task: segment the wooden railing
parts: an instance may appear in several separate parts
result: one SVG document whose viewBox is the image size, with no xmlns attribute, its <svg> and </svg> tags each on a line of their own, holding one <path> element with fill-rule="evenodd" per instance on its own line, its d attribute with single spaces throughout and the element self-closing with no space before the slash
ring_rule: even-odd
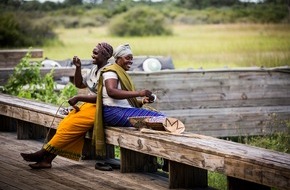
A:
<svg viewBox="0 0 290 190">
<path fill-rule="evenodd" d="M 290 67 L 280 67 L 278 68 L 245 68 L 232 70 L 228 69 L 212 70 L 181 71 L 179 70 L 164 70 L 157 72 L 153 72 L 129 71 L 137 89 L 148 89 L 157 95 L 157 101 L 151 106 L 164 113 L 169 116 L 176 117 L 185 123 L 187 131 L 199 134 L 218 137 L 264 135 L 279 131 L 283 132 L 287 130 L 286 123 L 290 116 Z M 69 76 L 71 81 L 73 81 L 74 71 L 74 67 L 56 68 L 54 77 Z M 0 81 L 5 79 L 12 73 L 12 69 L 0 69 Z M 40 70 L 44 73 L 49 72 L 51 68 L 43 68 Z M 86 89 L 78 92 L 81 93 L 87 93 Z"/>
<path fill-rule="evenodd" d="M 121 159 L 121 172 L 141 172 L 148 171 L 148 162 L 151 157 L 161 157 L 169 160 L 169 188 L 191 188 L 198 187 L 203 188 L 208 186 L 207 177 L 207 171 L 214 171 L 226 175 L 228 180 L 228 189 L 270 189 L 270 187 L 275 187 L 281 189 L 289 189 L 290 185 L 290 155 L 285 153 L 278 152 L 255 147 L 188 132 L 177 135 L 159 131 L 148 130 L 141 132 L 134 128 L 114 127 L 106 127 L 105 131 L 107 144 L 120 147 Z M 1 130 L 12 130 L 3 126 L 14 125 L 17 131 L 18 139 L 37 139 L 45 137 L 50 126 L 52 127 L 51 136 L 55 131 L 58 124 L 64 116 L 59 114 L 55 115 L 58 107 L 40 102 L 18 98 L 0 93 L 0 102 Z M 87 143 L 84 150 L 84 155 L 88 156 L 94 153 L 90 140 L 90 132 L 86 137 Z M 114 156 L 111 153 L 110 157 Z"/>
<path fill-rule="evenodd" d="M 241 136 L 261 135 L 270 134 L 276 131 L 283 131 L 287 130 L 285 122 L 290 118 L 290 67 L 278 67 L 276 68 L 253 68 L 202 70 L 184 71 L 186 70 L 173 70 L 148 73 L 142 72 L 130 72 L 137 89 L 149 89 L 157 95 L 157 101 L 151 106 L 170 116 L 176 117 L 185 123 L 187 131 L 200 134 L 218 137 Z"/>
<path fill-rule="evenodd" d="M 29 52 L 30 52 L 31 56 L 31 58 L 42 58 L 43 56 L 43 50 L 41 49 L 9 49 L 5 50 L 0 50 L 0 68 L 12 68 L 16 66 L 23 57 Z"/>
</svg>

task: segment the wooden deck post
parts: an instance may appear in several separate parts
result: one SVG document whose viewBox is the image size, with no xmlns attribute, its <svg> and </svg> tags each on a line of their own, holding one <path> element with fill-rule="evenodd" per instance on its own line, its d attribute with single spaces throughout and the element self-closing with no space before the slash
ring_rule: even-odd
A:
<svg viewBox="0 0 290 190">
<path fill-rule="evenodd" d="M 172 161 L 169 161 L 169 188 L 193 188 L 197 187 L 202 188 L 208 187 L 208 183 L 207 170 L 202 169 L 184 164 Z"/>
<path fill-rule="evenodd" d="M 24 121 L 20 120 L 17 120 L 17 139 L 44 139 L 46 136 L 46 129 L 42 127 L 39 127 L 39 125 Z"/>
<path fill-rule="evenodd" d="M 17 125 L 16 120 L 10 117 L 4 116 L 5 115 L 0 115 L 0 131 L 2 131 L 15 132 L 17 127 L 16 127 Z"/>
<path fill-rule="evenodd" d="M 150 155 L 144 154 L 138 152 L 123 148 L 120 148 L 121 160 L 121 166 L 120 170 L 122 173 L 139 172 L 156 172 L 157 170 L 157 164 L 156 157 Z"/>
<path fill-rule="evenodd" d="M 228 176 L 227 175 L 228 186 L 228 190 L 248 190 L 252 189 L 263 190 L 270 190 L 271 188 L 264 185 L 259 184 L 252 182 L 247 181 L 240 179 Z"/>
</svg>

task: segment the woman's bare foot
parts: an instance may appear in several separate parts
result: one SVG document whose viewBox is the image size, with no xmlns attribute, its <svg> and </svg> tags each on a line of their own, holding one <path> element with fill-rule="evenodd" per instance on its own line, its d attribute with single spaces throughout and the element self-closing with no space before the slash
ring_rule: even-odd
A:
<svg viewBox="0 0 290 190">
<path fill-rule="evenodd" d="M 47 154 L 50 154 L 44 149 L 42 149 L 33 153 L 28 154 L 26 153 L 20 153 L 20 154 L 25 161 L 30 162 L 38 162 L 42 161 Z"/>
<path fill-rule="evenodd" d="M 38 162 L 34 164 L 29 164 L 29 166 L 33 169 L 48 169 L 52 167 L 51 163 L 48 163 L 44 161 L 40 161 L 42 162 Z"/>
<path fill-rule="evenodd" d="M 26 154 L 28 153 L 20 153 L 20 154 L 25 161 L 30 162 L 38 162 L 42 160 L 42 157 L 41 157 L 34 153 Z"/>
</svg>

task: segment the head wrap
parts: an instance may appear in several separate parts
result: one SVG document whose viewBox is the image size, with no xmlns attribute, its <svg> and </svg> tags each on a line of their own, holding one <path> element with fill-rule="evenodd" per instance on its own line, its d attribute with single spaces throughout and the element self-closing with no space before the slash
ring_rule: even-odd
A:
<svg viewBox="0 0 290 190">
<path fill-rule="evenodd" d="M 123 44 L 125 45 L 121 45 L 116 48 L 113 54 L 113 56 L 116 60 L 118 57 L 122 57 L 130 54 L 133 54 L 129 44 Z"/>
<path fill-rule="evenodd" d="M 96 46 L 99 50 L 101 54 L 103 54 L 106 58 L 110 59 L 108 58 L 112 57 L 113 53 L 113 47 L 109 44 L 105 42 L 101 42 L 103 43 L 98 43 L 98 45 Z"/>
</svg>

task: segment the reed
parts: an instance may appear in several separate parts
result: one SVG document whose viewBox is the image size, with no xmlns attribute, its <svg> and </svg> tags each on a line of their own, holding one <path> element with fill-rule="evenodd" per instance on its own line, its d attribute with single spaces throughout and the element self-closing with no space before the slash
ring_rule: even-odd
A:
<svg viewBox="0 0 290 190">
<path fill-rule="evenodd" d="M 124 43 L 130 43 L 133 49 L 134 55 L 156 55 L 171 56 L 175 65 L 176 69 L 186 69 L 190 68 L 194 69 L 203 68 L 205 69 L 227 67 L 231 68 L 236 67 L 262 66 L 267 67 L 290 65 L 290 25 L 284 24 L 220 24 L 216 25 L 173 25 L 174 36 L 142 37 L 114 37 L 109 35 L 106 27 L 74 29 L 66 29 L 60 28 L 55 31 L 59 36 L 59 41 L 43 47 L 44 51 L 44 56 L 53 59 L 59 60 L 72 58 L 73 54 L 85 59 L 89 59 L 93 48 L 97 42 L 105 41 L 115 46 Z"/>
</svg>

